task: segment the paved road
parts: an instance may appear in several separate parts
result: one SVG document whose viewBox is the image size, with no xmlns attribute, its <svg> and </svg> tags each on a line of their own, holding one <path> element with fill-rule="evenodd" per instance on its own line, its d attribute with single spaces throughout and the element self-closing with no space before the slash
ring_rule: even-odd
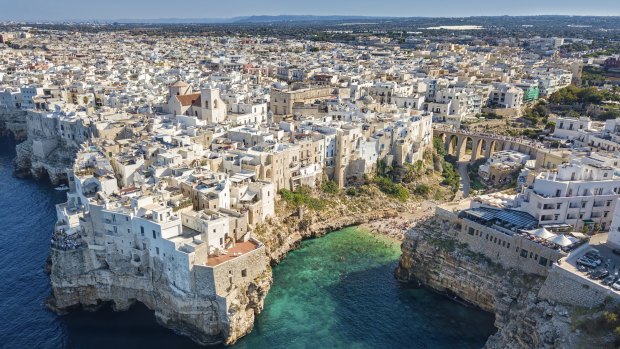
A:
<svg viewBox="0 0 620 349">
<path fill-rule="evenodd" d="M 462 161 L 457 163 L 458 171 L 460 175 L 461 179 L 461 187 L 459 191 L 456 195 L 456 198 L 466 198 L 469 196 L 470 182 L 467 169 L 468 162 L 466 161 Z"/>
</svg>

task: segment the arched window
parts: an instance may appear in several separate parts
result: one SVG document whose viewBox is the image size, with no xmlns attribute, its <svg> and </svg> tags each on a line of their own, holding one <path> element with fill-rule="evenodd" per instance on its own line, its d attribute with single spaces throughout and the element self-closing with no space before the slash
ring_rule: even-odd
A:
<svg viewBox="0 0 620 349">
<path fill-rule="evenodd" d="M 213 108 L 216 109 L 218 108 L 218 105 L 217 100 L 214 100 L 213 103 Z"/>
</svg>

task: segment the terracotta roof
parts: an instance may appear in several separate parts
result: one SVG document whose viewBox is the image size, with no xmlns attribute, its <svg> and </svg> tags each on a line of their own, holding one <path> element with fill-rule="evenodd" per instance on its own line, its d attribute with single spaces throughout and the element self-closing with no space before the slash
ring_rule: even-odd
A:
<svg viewBox="0 0 620 349">
<path fill-rule="evenodd" d="M 179 101 L 182 106 L 186 106 L 193 105 L 200 106 L 201 104 L 201 97 L 200 93 L 192 93 L 194 94 L 181 95 L 177 95 L 176 97 Z"/>
<path fill-rule="evenodd" d="M 218 256 L 212 255 L 208 256 L 206 265 L 212 267 L 228 261 L 259 248 L 259 245 L 251 241 L 244 242 L 237 242 L 234 247 L 227 250 L 227 254 Z"/>
</svg>

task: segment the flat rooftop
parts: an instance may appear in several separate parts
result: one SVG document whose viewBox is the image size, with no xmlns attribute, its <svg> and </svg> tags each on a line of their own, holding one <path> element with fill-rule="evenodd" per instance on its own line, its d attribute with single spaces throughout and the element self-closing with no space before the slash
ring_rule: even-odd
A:
<svg viewBox="0 0 620 349">
<path fill-rule="evenodd" d="M 216 266 L 220 264 L 234 259 L 242 255 L 252 251 L 260 247 L 258 244 L 252 241 L 245 242 L 240 242 L 236 243 L 234 247 L 227 250 L 227 254 L 225 255 L 216 256 L 212 255 L 208 256 L 206 265 L 211 267 Z"/>
</svg>

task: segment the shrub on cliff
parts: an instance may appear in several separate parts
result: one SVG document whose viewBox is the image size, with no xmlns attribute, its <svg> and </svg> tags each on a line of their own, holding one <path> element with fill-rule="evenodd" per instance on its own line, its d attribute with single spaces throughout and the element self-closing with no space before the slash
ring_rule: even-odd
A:
<svg viewBox="0 0 620 349">
<path fill-rule="evenodd" d="M 319 199 L 315 198 L 310 195 L 310 189 L 305 187 L 301 187 L 293 191 L 286 189 L 281 189 L 279 192 L 281 197 L 286 203 L 294 208 L 297 208 L 301 206 L 306 206 L 311 209 L 316 210 L 320 210 L 325 208 L 325 203 Z"/>
<path fill-rule="evenodd" d="M 323 181 L 321 184 L 321 188 L 324 193 L 329 194 L 336 194 L 339 192 L 339 188 L 336 182 L 332 180 L 326 180 L 328 181 Z"/>
<path fill-rule="evenodd" d="M 415 195 L 419 196 L 420 197 L 427 198 L 431 191 L 431 187 L 429 185 L 425 184 L 418 184 L 413 191 Z"/>
<path fill-rule="evenodd" d="M 389 178 L 377 176 L 372 180 L 378 188 L 387 195 L 398 199 L 401 201 L 406 201 L 409 197 L 409 192 L 403 185 L 392 182 Z"/>
<path fill-rule="evenodd" d="M 449 186 L 454 190 L 458 190 L 460 181 L 460 176 L 452 164 L 448 162 L 444 162 L 443 167 L 443 175 L 444 179 L 442 183 Z"/>
</svg>

